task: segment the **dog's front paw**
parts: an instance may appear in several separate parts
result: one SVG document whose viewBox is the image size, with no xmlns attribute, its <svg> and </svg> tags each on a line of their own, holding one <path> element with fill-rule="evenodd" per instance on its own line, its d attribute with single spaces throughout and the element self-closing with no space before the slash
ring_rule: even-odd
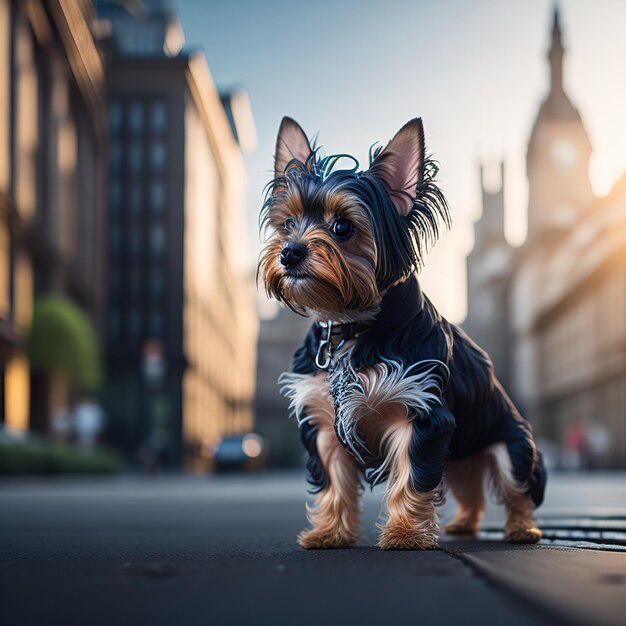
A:
<svg viewBox="0 0 626 626">
<path fill-rule="evenodd" d="M 539 542 L 542 536 L 541 531 L 535 527 L 529 528 L 517 528 L 506 532 L 504 538 L 505 541 L 510 543 L 531 544 Z"/>
<path fill-rule="evenodd" d="M 351 547 L 356 542 L 357 536 L 337 531 L 322 531 L 314 529 L 304 529 L 299 535 L 297 539 L 300 546 L 305 549 L 338 549 Z"/>
<path fill-rule="evenodd" d="M 400 524 L 384 525 L 378 543 L 378 547 L 385 550 L 416 550 L 437 549 L 439 545 L 437 533 L 435 529 L 426 530 Z"/>
</svg>

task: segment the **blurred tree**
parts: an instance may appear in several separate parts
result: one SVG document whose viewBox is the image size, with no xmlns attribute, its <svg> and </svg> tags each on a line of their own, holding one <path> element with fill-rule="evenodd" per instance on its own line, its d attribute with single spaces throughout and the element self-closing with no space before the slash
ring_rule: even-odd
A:
<svg viewBox="0 0 626 626">
<path fill-rule="evenodd" d="M 31 327 L 27 340 L 27 350 L 32 370 L 48 374 L 60 374 L 65 377 L 70 387 L 80 392 L 95 392 L 100 388 L 102 381 L 102 373 L 100 351 L 96 333 L 90 321 L 81 310 L 70 301 L 59 297 L 43 297 L 35 302 Z"/>
</svg>

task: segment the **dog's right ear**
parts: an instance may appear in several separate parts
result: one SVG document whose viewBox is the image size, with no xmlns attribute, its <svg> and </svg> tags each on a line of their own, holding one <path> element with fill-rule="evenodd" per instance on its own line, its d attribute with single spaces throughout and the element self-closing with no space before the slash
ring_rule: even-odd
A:
<svg viewBox="0 0 626 626">
<path fill-rule="evenodd" d="M 284 117 L 281 122 L 277 138 L 275 156 L 275 178 L 283 176 L 290 162 L 295 160 L 306 165 L 310 170 L 310 158 L 312 151 L 309 141 L 305 133 L 298 123 L 289 117 Z"/>
<path fill-rule="evenodd" d="M 424 132 L 421 118 L 414 118 L 402 127 L 384 149 L 379 152 L 370 166 L 369 173 L 385 183 L 389 191 L 390 197 L 399 214 L 405 217 L 409 215 L 413 209 L 418 187 L 424 180 L 424 163 L 425 157 Z"/>
</svg>

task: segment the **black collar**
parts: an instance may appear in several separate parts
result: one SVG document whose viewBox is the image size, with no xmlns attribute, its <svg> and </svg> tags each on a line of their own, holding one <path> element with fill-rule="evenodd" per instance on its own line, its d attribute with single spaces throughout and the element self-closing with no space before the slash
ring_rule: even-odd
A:
<svg viewBox="0 0 626 626">
<path fill-rule="evenodd" d="M 316 366 L 320 369 L 328 369 L 331 363 L 334 353 L 344 345 L 348 341 L 357 338 L 366 328 L 368 324 L 361 322 L 352 322 L 340 323 L 329 320 L 327 321 L 317 321 L 316 324 L 319 330 L 320 341 L 315 361 Z"/>
<path fill-rule="evenodd" d="M 319 321 L 315 322 L 319 339 L 315 361 L 315 365 L 320 369 L 328 369 L 332 362 L 333 355 L 348 341 L 366 335 L 363 339 L 366 343 L 376 345 L 385 343 L 390 336 L 403 335 L 403 330 L 412 323 L 416 315 L 424 307 L 424 298 L 415 275 L 411 275 L 403 282 L 390 288 L 383 297 L 380 308 L 374 320 L 358 322 L 341 323 L 329 321 Z"/>
</svg>

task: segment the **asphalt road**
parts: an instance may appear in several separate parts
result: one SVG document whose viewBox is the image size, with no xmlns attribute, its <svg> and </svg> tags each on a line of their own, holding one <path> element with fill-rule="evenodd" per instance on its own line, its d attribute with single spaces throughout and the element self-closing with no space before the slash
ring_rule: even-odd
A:
<svg viewBox="0 0 626 626">
<path fill-rule="evenodd" d="M 357 547 L 348 550 L 302 551 L 295 543 L 295 535 L 305 525 L 304 504 L 305 484 L 300 474 L 268 475 L 249 476 L 88 479 L 78 480 L 25 480 L 0 482 L 0 619 L 3 626 L 131 624 L 289 625 L 450 624 L 476 625 L 623 624 L 626 613 L 626 552 L 620 542 L 626 535 L 626 474 L 552 477 L 541 519 L 547 528 L 553 526 L 552 540 L 533 547 L 509 547 L 497 540 L 502 515 L 494 507 L 488 511 L 485 537 L 467 542 L 442 541 L 442 550 L 423 552 L 384 552 L 374 548 L 380 493 L 364 497 L 363 536 Z M 441 509 L 444 520 L 450 517 L 454 506 L 450 502 Z M 571 534 L 581 524 L 584 532 Z"/>
</svg>

